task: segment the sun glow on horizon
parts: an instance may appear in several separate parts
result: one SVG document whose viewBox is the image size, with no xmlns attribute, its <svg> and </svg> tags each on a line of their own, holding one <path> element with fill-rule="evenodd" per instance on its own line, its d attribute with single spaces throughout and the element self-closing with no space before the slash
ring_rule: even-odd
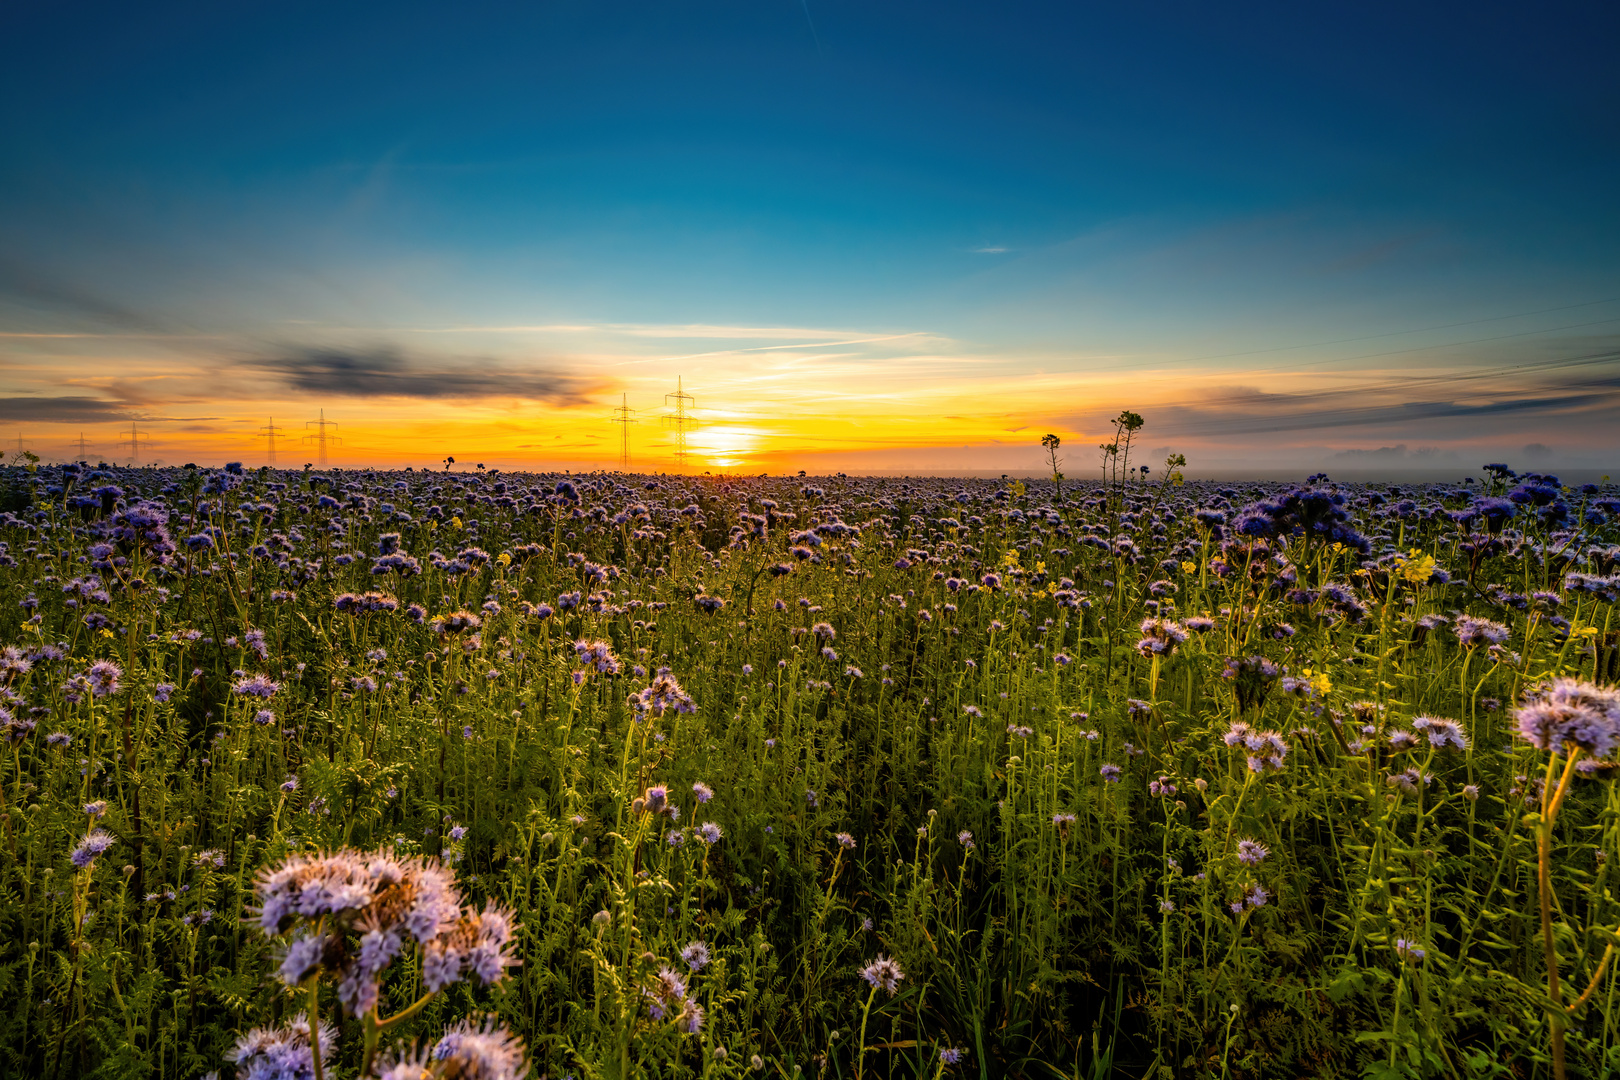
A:
<svg viewBox="0 0 1620 1080">
<path fill-rule="evenodd" d="M 722 468 L 736 468 L 746 463 L 760 450 L 762 444 L 777 433 L 755 427 L 726 423 L 696 427 L 687 436 L 688 452 L 705 463 Z"/>
</svg>

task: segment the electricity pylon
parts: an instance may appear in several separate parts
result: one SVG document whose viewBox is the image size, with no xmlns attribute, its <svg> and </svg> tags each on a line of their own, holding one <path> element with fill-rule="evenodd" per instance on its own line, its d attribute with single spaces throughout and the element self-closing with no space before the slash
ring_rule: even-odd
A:
<svg viewBox="0 0 1620 1080">
<path fill-rule="evenodd" d="M 678 469 L 684 469 L 687 464 L 687 450 L 686 429 L 695 422 L 687 413 L 688 409 L 695 408 L 695 398 L 684 392 L 679 375 L 677 391 L 665 396 L 666 404 L 672 407 L 674 411 L 664 417 L 665 421 L 674 425 L 676 432 L 676 459 Z"/>
<path fill-rule="evenodd" d="M 337 428 L 336 422 L 324 420 L 324 409 L 322 409 L 318 420 L 305 422 L 305 428 L 315 427 L 317 432 L 303 436 L 304 443 L 314 442 L 317 448 L 317 466 L 324 469 L 328 463 L 328 454 L 327 450 L 329 442 L 341 445 L 342 441 L 340 437 L 327 433 L 327 427 Z"/>
<path fill-rule="evenodd" d="M 89 457 L 87 443 L 82 430 L 77 440 L 78 450 L 78 461 L 88 461 Z"/>
<path fill-rule="evenodd" d="M 621 435 L 620 471 L 628 473 L 630 464 L 630 450 L 628 429 L 630 425 L 638 423 L 634 418 L 635 410 L 628 409 L 627 402 L 627 395 L 621 394 L 621 406 L 612 409 L 614 414 L 610 421 L 621 426 Z"/>
<path fill-rule="evenodd" d="M 273 424 L 273 416 L 267 425 L 259 430 L 258 434 L 263 435 L 267 441 L 267 464 L 272 469 L 277 468 L 276 445 L 276 437 L 284 433 L 282 429 Z"/>
<path fill-rule="evenodd" d="M 140 449 L 142 439 L 146 440 L 149 445 L 151 438 L 149 434 L 139 431 L 136 422 L 132 420 L 130 432 L 121 440 L 121 444 L 126 441 L 129 447 L 131 463 L 131 467 L 139 467 Z"/>
</svg>

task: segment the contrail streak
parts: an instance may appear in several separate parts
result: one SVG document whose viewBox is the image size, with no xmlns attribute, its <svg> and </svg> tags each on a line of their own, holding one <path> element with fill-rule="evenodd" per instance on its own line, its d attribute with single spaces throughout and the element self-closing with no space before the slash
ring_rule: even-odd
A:
<svg viewBox="0 0 1620 1080">
<path fill-rule="evenodd" d="M 821 53 L 821 44 L 808 7 L 808 0 L 800 0 L 810 29 L 818 51 L 819 56 Z"/>
</svg>

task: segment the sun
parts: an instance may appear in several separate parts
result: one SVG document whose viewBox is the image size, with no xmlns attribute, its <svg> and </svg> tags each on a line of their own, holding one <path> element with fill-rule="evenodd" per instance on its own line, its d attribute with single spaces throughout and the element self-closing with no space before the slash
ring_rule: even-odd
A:
<svg viewBox="0 0 1620 1080">
<path fill-rule="evenodd" d="M 688 435 L 689 452 L 705 464 L 722 468 L 733 468 L 743 465 L 751 456 L 759 451 L 762 443 L 769 433 L 757 428 L 738 425 L 714 425 L 702 428 Z"/>
</svg>

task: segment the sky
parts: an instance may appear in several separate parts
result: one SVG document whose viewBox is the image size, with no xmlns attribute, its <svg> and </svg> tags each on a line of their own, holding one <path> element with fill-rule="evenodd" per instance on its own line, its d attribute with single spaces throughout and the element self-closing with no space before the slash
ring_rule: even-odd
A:
<svg viewBox="0 0 1620 1080">
<path fill-rule="evenodd" d="M 626 444 L 635 471 L 951 474 L 1042 473 L 1041 435 L 1058 434 L 1066 476 L 1094 477 L 1112 416 L 1141 413 L 1143 462 L 1182 452 L 1192 475 L 1462 476 L 1493 460 L 1528 469 L 1620 474 L 1620 300 L 1620 7 L 1593 3 L 1127 4 L 874 0 L 540 0 L 519 4 L 94 3 L 17 0 L 0 7 L 0 450 L 130 463 L 318 463 L 349 467 L 617 469 Z"/>
</svg>

